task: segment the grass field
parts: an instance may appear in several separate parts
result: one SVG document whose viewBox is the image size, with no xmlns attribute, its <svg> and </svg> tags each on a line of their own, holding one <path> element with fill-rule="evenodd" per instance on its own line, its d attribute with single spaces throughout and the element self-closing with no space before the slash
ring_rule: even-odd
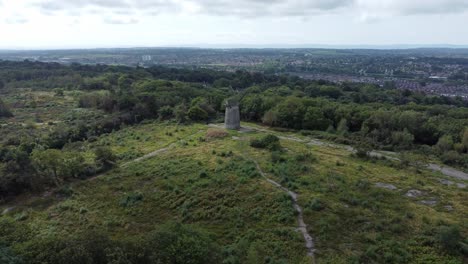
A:
<svg viewBox="0 0 468 264">
<path fill-rule="evenodd" d="M 447 186 L 441 183 L 442 175 L 409 167 L 401 167 L 398 162 L 387 160 L 359 159 L 346 150 L 329 146 L 314 146 L 286 138 L 307 138 L 293 132 L 273 132 L 281 137 L 282 151 L 270 151 L 249 147 L 250 139 L 263 137 L 267 132 L 252 131 L 243 133 L 231 130 L 224 138 L 206 138 L 209 127 L 201 124 L 181 125 L 170 123 L 150 122 L 103 135 L 93 142 L 86 142 L 87 149 L 97 146 L 110 146 L 117 156 L 119 164 L 128 164 L 91 179 L 74 182 L 63 188 L 65 195 L 48 193 L 38 196 L 21 197 L 0 207 L 15 209 L 0 218 L 3 223 L 9 222 L 18 230 L 28 230 L 27 238 L 18 233 L 14 236 L 17 241 L 15 247 L 19 250 L 31 241 L 52 235 L 65 237 L 81 231 L 102 228 L 116 238 L 135 236 L 149 232 L 169 222 L 178 222 L 198 227 L 208 231 L 216 242 L 223 247 L 223 253 L 226 260 L 235 256 L 243 263 L 308 263 L 303 238 L 297 230 L 296 216 L 290 197 L 261 178 L 253 161 L 257 161 L 268 176 L 299 195 L 299 204 L 304 210 L 305 221 L 316 243 L 316 263 L 464 263 L 461 257 L 448 251 L 435 239 L 440 228 L 456 225 L 464 236 L 468 236 L 468 194 L 466 188 L 459 188 L 455 185 Z M 132 160 L 162 148 L 168 150 L 136 163 Z M 409 190 L 421 191 L 416 197 L 406 197 Z M 396 189 L 390 190 L 376 185 L 392 184 Z"/>
</svg>

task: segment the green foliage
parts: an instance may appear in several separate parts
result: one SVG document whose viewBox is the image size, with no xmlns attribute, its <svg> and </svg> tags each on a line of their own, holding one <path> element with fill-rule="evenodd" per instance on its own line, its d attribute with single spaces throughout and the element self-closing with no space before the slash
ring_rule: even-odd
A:
<svg viewBox="0 0 468 264">
<path fill-rule="evenodd" d="M 339 123 L 338 124 L 336 131 L 339 135 L 344 136 L 348 133 L 349 129 L 348 124 L 347 126 L 348 121 L 345 119 L 341 119 Z"/>
<path fill-rule="evenodd" d="M 203 121 L 207 120 L 208 116 L 208 113 L 198 105 L 194 105 L 196 106 L 193 106 L 189 109 L 187 114 L 190 119 L 194 121 Z"/>
<path fill-rule="evenodd" d="M 250 142 L 250 146 L 256 148 L 265 148 L 271 150 L 280 150 L 281 148 L 280 141 L 278 137 L 274 135 L 270 134 L 267 135 L 259 139 L 252 139 Z"/>
<path fill-rule="evenodd" d="M 449 135 L 443 135 L 438 141 L 435 147 L 441 153 L 443 153 L 452 150 L 453 148 L 454 143 L 452 137 Z"/>
<path fill-rule="evenodd" d="M 370 153 L 371 149 L 369 147 L 365 146 L 361 146 L 356 149 L 356 153 L 355 153 L 358 158 L 364 159 L 368 159 L 370 157 Z"/>
<path fill-rule="evenodd" d="M 147 245 L 146 245 L 148 257 L 151 263 L 183 263 L 192 264 L 215 263 L 221 263 L 221 256 L 220 248 L 212 241 L 207 233 L 195 229 L 191 227 L 180 224 L 170 224 L 167 228 L 160 231 L 156 231 L 146 236 Z"/>
<path fill-rule="evenodd" d="M 440 246 L 445 250 L 451 253 L 455 253 L 460 250 L 461 250 L 462 244 L 462 235 L 461 235 L 459 227 L 455 226 L 441 226 L 437 231 L 436 235 L 436 239 Z"/>
<path fill-rule="evenodd" d="M 160 109 L 159 110 L 159 118 L 162 120 L 166 120 L 171 118 L 174 117 L 174 109 L 172 107 L 168 106 L 164 106 Z"/>
<path fill-rule="evenodd" d="M 1 99 L 0 97 L 0 118 L 5 117 L 12 117 L 13 115 L 10 111 L 6 105 Z"/>
<path fill-rule="evenodd" d="M 138 192 L 136 193 L 132 193 L 127 195 L 119 201 L 120 206 L 125 207 L 131 207 L 138 203 L 138 202 L 142 201 L 144 197 L 142 193 Z"/>
<path fill-rule="evenodd" d="M 462 156 L 462 154 L 461 154 L 456 151 L 451 150 L 443 153 L 442 154 L 440 158 L 444 164 L 451 165 L 461 165 L 461 166 L 465 165 L 467 161 L 467 157 Z"/>
<path fill-rule="evenodd" d="M 411 254 L 405 248 L 404 242 L 400 242 L 389 240 L 391 241 L 383 241 L 383 243 L 369 246 L 366 250 L 365 253 L 360 256 L 360 262 L 369 263 L 407 263 L 411 258 Z"/>
<path fill-rule="evenodd" d="M 316 107 L 308 107 L 306 111 L 303 122 L 303 128 L 311 130 L 317 130 L 324 131 L 332 124 L 331 120 L 327 119 L 324 115 L 323 111 L 320 108 Z"/>
<path fill-rule="evenodd" d="M 404 131 L 393 132 L 392 135 L 392 143 L 400 148 L 405 149 L 410 149 L 413 144 L 414 140 L 414 136 L 405 128 Z"/>
<path fill-rule="evenodd" d="M 62 153 L 61 151 L 54 149 L 48 149 L 43 151 L 39 150 L 34 150 L 32 154 L 32 159 L 34 166 L 39 174 L 53 181 L 56 186 L 60 186 L 65 178 L 68 176 L 77 176 L 81 175 L 83 167 L 84 160 L 82 156 L 78 153 Z"/>
<path fill-rule="evenodd" d="M 10 248 L 0 245 L 0 263 L 5 264 L 22 264 L 24 263 L 20 257 L 16 256 L 12 250 Z"/>
<path fill-rule="evenodd" d="M 326 207 L 326 206 L 320 199 L 316 198 L 312 200 L 307 204 L 307 208 L 308 208 L 315 211 L 320 211 L 325 209 Z"/>
<path fill-rule="evenodd" d="M 295 231 L 296 217 L 290 197 L 261 179 L 255 163 L 239 157 L 239 152 L 255 159 L 271 178 L 299 195 L 298 203 L 303 207 L 305 220 L 317 242 L 319 263 L 463 263 L 462 255 L 467 253 L 463 215 L 465 194 L 463 189 L 443 185 L 423 168 L 414 173 L 415 158 L 401 158 L 406 166 L 401 168 L 394 162 L 368 162 L 350 157 L 345 150 L 324 145 L 311 146 L 290 140 L 282 140 L 281 144 L 289 151 L 282 151 L 277 137 L 270 135 L 252 141 L 252 146 L 273 150 L 269 152 L 245 147 L 245 142 L 227 137 L 212 141 L 199 139 L 207 127 L 201 124 L 176 128 L 168 121 L 154 121 L 174 118 L 181 123 L 189 119 L 206 121 L 222 114 L 224 99 L 234 95 L 231 89 L 220 89 L 216 87 L 246 88 L 249 93 L 240 103 L 242 119 L 285 128 L 319 130 L 302 134 L 367 147 L 356 154 L 367 159 L 370 149 L 400 150 L 405 149 L 438 155 L 446 164 L 466 166 L 468 113 L 463 101 L 398 90 L 383 90 L 373 85 L 341 84 L 303 80 L 290 76 L 257 74 L 244 71 L 226 72 L 201 69 L 138 68 L 98 65 L 59 65 L 34 62 L 1 62 L 0 76 L 7 84 L 5 102 L 15 106 L 15 120 L 1 127 L 0 168 L 0 195 L 2 199 L 25 191 L 40 190 L 56 182 L 64 187 L 52 190 L 52 195 L 16 201 L 13 196 L 4 200 L 7 213 L 0 218 L 0 240 L 6 241 L 0 248 L 0 262 L 23 260 L 27 263 L 177 263 L 184 262 L 223 263 L 298 263 L 305 255 L 302 237 Z M 175 142 L 173 149 L 150 159 L 111 170 L 117 164 L 135 159 Z M 161 223 L 176 220 L 199 225 L 213 232 L 213 236 L 189 227 L 161 227 Z M 93 175 L 102 170 L 110 170 L 91 181 L 74 181 L 68 187 L 67 178 Z M 405 191 L 416 188 L 431 196 L 413 200 L 404 196 Z M 434 226 L 439 219 L 458 224 L 459 232 Z M 395 184 L 399 190 L 392 191 L 375 187 L 376 182 Z M 439 203 L 431 209 L 419 201 L 436 197 Z M 67 96 L 54 96 L 54 88 L 66 88 Z M 276 134 L 286 138 L 295 132 L 276 129 Z M 455 211 L 447 212 L 444 205 L 453 205 Z M 106 227 L 105 235 L 95 228 L 100 226 Z M 31 88 L 31 92 L 24 92 L 14 87 Z M 212 258 L 207 250 L 216 251 Z"/>
<path fill-rule="evenodd" d="M 99 147 L 94 150 L 95 155 L 95 158 L 96 164 L 104 170 L 107 170 L 111 168 L 116 165 L 115 164 L 116 158 L 112 151 L 109 147 Z"/>
</svg>

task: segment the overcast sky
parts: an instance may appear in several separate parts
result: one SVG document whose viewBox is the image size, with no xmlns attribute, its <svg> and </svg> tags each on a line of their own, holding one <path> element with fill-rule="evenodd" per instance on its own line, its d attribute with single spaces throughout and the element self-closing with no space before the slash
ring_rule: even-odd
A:
<svg viewBox="0 0 468 264">
<path fill-rule="evenodd" d="M 258 46 L 274 44 L 288 45 L 307 44 L 354 45 L 360 44 L 377 45 L 400 44 L 451 44 L 464 45 L 468 44 L 468 0 L 0 0 L 0 48 L 71 48 L 173 46 L 232 45 L 244 44 Z"/>
</svg>

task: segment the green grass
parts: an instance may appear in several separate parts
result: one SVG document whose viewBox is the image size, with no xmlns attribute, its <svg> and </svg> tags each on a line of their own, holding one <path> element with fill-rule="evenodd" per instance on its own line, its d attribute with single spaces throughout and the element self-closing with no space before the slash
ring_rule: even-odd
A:
<svg viewBox="0 0 468 264">
<path fill-rule="evenodd" d="M 436 230 L 441 226 L 458 225 L 464 236 L 468 235 L 468 220 L 467 190 L 439 183 L 440 175 L 427 171 L 419 172 L 410 168 L 401 169 L 393 161 L 365 161 L 352 156 L 346 150 L 321 146 L 312 146 L 289 140 L 280 140 L 284 151 L 273 154 L 268 150 L 256 149 L 249 146 L 249 139 L 264 136 L 264 132 L 239 133 L 234 131 L 226 138 L 206 140 L 204 136 L 208 127 L 200 124 L 186 126 L 155 122 L 125 128 L 119 131 L 99 137 L 97 141 L 88 144 L 89 149 L 101 145 L 110 146 L 122 163 L 176 143 L 168 151 L 151 158 L 116 169 L 92 179 L 69 184 L 68 196 L 57 198 L 53 196 L 21 199 L 5 204 L 2 208 L 17 206 L 13 212 L 0 218 L 0 221 L 12 220 L 17 230 L 31 230 L 25 237 L 18 233 L 14 249 L 20 250 L 23 244 L 49 235 L 70 236 L 81 231 L 102 228 L 116 239 L 146 234 L 169 222 L 179 222 L 200 227 L 212 233 L 216 242 L 223 247 L 226 259 L 233 252 L 254 251 L 261 260 L 269 259 L 273 262 L 300 263 L 306 260 L 306 253 L 302 237 L 296 230 L 296 216 L 289 197 L 259 176 L 252 159 L 257 160 L 268 176 L 299 194 L 299 203 L 304 210 L 305 221 L 316 241 L 318 263 L 464 263 L 460 255 L 447 253 L 435 240 Z M 403 195 L 412 188 L 425 192 L 423 196 L 415 199 Z M 394 184 L 399 190 L 391 191 L 374 186 L 378 182 Z M 434 198 L 439 202 L 433 207 L 421 204 L 420 200 Z M 276 132 L 277 135 L 307 138 L 293 132 Z M 455 209 L 449 212 L 444 206 L 451 206 Z"/>
</svg>

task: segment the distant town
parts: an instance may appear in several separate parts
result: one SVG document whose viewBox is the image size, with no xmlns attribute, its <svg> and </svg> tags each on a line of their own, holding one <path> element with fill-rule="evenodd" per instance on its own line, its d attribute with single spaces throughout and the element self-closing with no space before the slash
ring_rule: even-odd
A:
<svg viewBox="0 0 468 264">
<path fill-rule="evenodd" d="M 284 74 L 295 75 L 305 79 L 322 80 L 336 83 L 353 82 L 374 84 L 382 87 L 424 92 L 425 93 L 468 99 L 468 49 L 409 49 L 387 50 L 353 49 L 208 49 L 186 48 L 135 48 L 129 49 L 60 50 L 38 51 L 0 51 L 0 59 L 5 60 L 54 62 L 64 64 L 100 64 L 148 67 L 156 65 L 180 68 L 191 68 L 195 67 L 231 71 L 241 70 L 254 71 L 270 74 Z"/>
</svg>

